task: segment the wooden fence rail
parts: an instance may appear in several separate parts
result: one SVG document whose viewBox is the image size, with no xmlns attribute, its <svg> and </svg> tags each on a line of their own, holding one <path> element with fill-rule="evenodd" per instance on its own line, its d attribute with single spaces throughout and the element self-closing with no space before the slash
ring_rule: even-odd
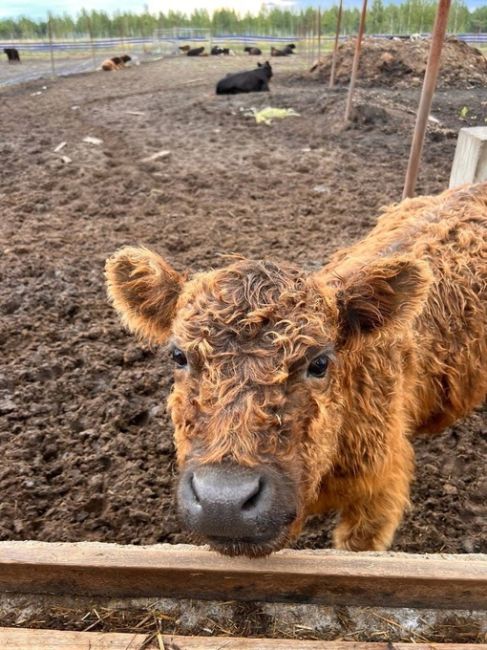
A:
<svg viewBox="0 0 487 650">
<path fill-rule="evenodd" d="M 264 559 L 227 558 L 201 547 L 161 545 L 142 547 L 91 543 L 0 542 L 0 592 L 9 593 L 91 595 L 126 597 L 166 597 L 220 600 L 241 600 L 397 607 L 487 609 L 487 555 L 464 556 L 420 555 L 377 553 L 352 553 L 333 551 L 282 551 Z"/>
<path fill-rule="evenodd" d="M 153 648 L 164 650 L 487 650 L 487 645 L 481 644 L 420 643 L 415 644 L 396 642 L 312 641 L 302 641 L 294 639 L 269 639 L 259 638 L 253 639 L 229 637 L 196 637 L 157 635 L 152 639 L 145 634 L 117 633 L 78 632 L 5 628 L 0 628 L 0 643 L 2 650 L 30 650 L 34 649 L 65 650 L 139 650 Z"/>
</svg>

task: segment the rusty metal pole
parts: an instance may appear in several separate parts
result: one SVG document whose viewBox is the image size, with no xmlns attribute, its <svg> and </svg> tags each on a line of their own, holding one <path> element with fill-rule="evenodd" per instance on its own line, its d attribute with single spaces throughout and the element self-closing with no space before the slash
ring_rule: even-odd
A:
<svg viewBox="0 0 487 650">
<path fill-rule="evenodd" d="M 339 37 L 341 29 L 342 12 L 343 6 L 343 0 L 340 0 L 337 18 L 335 40 L 333 53 L 332 60 L 332 65 L 330 75 L 329 88 L 333 88 L 335 84 L 335 80 L 336 64 L 338 45 L 339 41 Z"/>
<path fill-rule="evenodd" d="M 367 0 L 363 0 L 361 15 L 355 50 L 350 82 L 346 106 L 345 113 L 345 121 L 349 121 L 352 107 L 353 96 L 359 64 L 363 35 L 365 28 L 367 5 Z"/>
<path fill-rule="evenodd" d="M 436 86 L 442 48 L 446 31 L 451 0 L 439 0 L 425 76 L 417 116 L 410 153 L 403 193 L 403 199 L 414 195 L 427 123 Z"/>
</svg>

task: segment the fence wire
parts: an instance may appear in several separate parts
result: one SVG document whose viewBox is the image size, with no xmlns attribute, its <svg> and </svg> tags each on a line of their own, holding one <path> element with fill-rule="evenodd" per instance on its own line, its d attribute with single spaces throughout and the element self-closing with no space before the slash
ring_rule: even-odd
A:
<svg viewBox="0 0 487 650">
<path fill-rule="evenodd" d="M 185 45 L 205 47 L 205 51 L 209 53 L 213 45 L 227 47 L 239 54 L 243 54 L 243 47 L 254 46 L 261 48 L 264 57 L 269 57 L 271 47 L 279 48 L 288 43 L 296 43 L 298 54 L 307 65 L 311 63 L 325 52 L 331 49 L 334 36 L 330 34 L 319 34 L 298 29 L 298 33 L 274 35 L 262 34 L 213 34 L 208 29 L 175 28 L 167 30 L 157 30 L 150 35 L 113 37 L 93 39 L 89 34 L 60 39 L 54 37 L 41 40 L 5 40 L 0 42 L 0 86 L 20 83 L 37 79 L 76 74 L 98 70 L 105 59 L 126 54 L 132 58 L 131 65 L 162 58 L 181 55 L 180 47 Z M 474 46 L 487 47 L 487 34 L 457 34 L 456 37 Z M 6 55 L 2 53 L 4 48 L 16 48 L 19 52 L 21 63 L 9 63 Z M 392 38 L 394 34 L 376 34 L 371 36 Z M 430 34 L 423 34 L 418 36 L 426 38 Z M 341 39 L 350 38 L 346 34 Z"/>
</svg>

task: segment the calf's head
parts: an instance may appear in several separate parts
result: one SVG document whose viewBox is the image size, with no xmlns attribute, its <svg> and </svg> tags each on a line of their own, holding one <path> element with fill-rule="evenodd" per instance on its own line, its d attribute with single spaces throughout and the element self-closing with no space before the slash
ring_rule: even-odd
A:
<svg viewBox="0 0 487 650">
<path fill-rule="evenodd" d="M 225 554 L 265 555 L 284 546 L 300 529 L 307 508 L 316 500 L 323 478 L 338 469 L 346 472 L 354 385 L 353 375 L 363 364 L 364 352 L 385 334 L 406 326 L 422 306 L 431 277 L 427 266 L 407 259 L 383 260 L 349 272 L 345 279 L 326 273 L 308 275 L 287 264 L 236 259 L 226 268 L 197 274 L 188 279 L 172 269 L 161 257 L 143 248 L 124 248 L 107 261 L 107 281 L 110 298 L 125 324 L 144 339 L 156 343 L 168 343 L 174 366 L 174 386 L 169 400 L 180 472 L 178 495 L 179 512 L 188 529 Z"/>
<path fill-rule="evenodd" d="M 257 64 L 258 68 L 260 68 L 264 73 L 267 79 L 271 79 L 273 75 L 272 67 L 268 61 L 267 60 L 264 64 L 258 63 Z"/>
</svg>

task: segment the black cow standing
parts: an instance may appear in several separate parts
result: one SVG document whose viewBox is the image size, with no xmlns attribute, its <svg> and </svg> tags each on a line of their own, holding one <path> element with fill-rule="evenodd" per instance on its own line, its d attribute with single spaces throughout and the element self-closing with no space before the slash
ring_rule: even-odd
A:
<svg viewBox="0 0 487 650">
<path fill-rule="evenodd" d="M 21 63 L 19 53 L 17 49 L 15 48 L 4 48 L 3 50 L 6 55 L 7 55 L 8 59 L 8 63 Z"/>
<path fill-rule="evenodd" d="M 257 68 L 251 71 L 247 71 L 228 75 L 217 83 L 216 90 L 216 94 L 233 94 L 251 92 L 256 92 L 269 91 L 269 87 L 268 83 L 272 76 L 272 68 L 267 60 L 263 65 L 259 63 Z"/>
<path fill-rule="evenodd" d="M 250 55 L 262 55 L 262 52 L 260 48 L 247 46 L 247 47 L 244 48 L 244 52 L 246 52 Z"/>
</svg>

